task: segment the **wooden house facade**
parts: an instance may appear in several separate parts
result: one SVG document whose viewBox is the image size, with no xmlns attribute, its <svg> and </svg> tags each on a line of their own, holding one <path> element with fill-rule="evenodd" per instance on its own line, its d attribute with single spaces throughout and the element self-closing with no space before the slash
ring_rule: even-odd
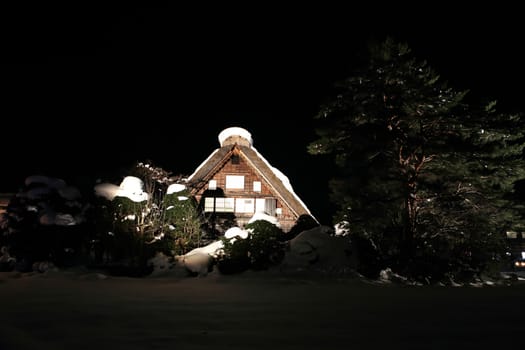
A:
<svg viewBox="0 0 525 350">
<path fill-rule="evenodd" d="M 278 170 L 270 165 L 266 159 L 252 146 L 251 134 L 243 128 L 233 127 L 223 130 L 219 135 L 220 148 L 216 149 L 195 171 L 188 179 L 192 194 L 202 206 L 206 213 L 225 214 L 233 215 L 238 226 L 243 227 L 257 213 L 263 213 L 274 218 L 283 231 L 289 231 L 300 215 L 311 215 L 310 211 L 294 192 L 287 178 Z"/>
</svg>

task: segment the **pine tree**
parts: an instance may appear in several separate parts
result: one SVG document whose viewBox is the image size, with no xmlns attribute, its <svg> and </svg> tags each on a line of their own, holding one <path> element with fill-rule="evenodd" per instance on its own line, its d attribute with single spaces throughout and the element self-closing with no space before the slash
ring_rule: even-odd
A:
<svg viewBox="0 0 525 350">
<path fill-rule="evenodd" d="M 197 208 L 197 204 L 194 198 L 189 196 L 189 191 L 186 189 L 176 193 L 166 194 L 163 199 L 164 217 L 163 221 L 164 223 L 165 240 L 168 244 L 169 253 L 176 255 L 184 254 L 193 249 L 204 245 L 204 238 L 201 234 L 202 218 Z"/>
<path fill-rule="evenodd" d="M 522 175 L 522 166 L 516 163 L 520 158 L 523 136 L 512 136 L 512 143 L 507 129 L 516 126 L 517 117 L 494 113 L 492 104 L 483 110 L 474 110 L 463 101 L 467 91 L 456 91 L 440 80 L 440 76 L 424 61 L 415 60 L 408 46 L 388 39 L 379 45 L 371 47 L 368 61 L 364 67 L 338 85 L 338 93 L 335 98 L 322 106 L 317 116 L 321 125 L 317 130 L 319 139 L 311 143 L 308 150 L 313 154 L 333 154 L 342 174 L 331 181 L 332 197 L 339 209 L 337 219 L 348 221 L 354 234 L 372 239 L 385 263 L 395 265 L 411 274 L 435 274 L 456 269 L 469 261 L 465 258 L 450 266 L 451 257 L 456 250 L 470 257 L 474 255 L 483 262 L 497 254 L 501 242 L 498 238 L 496 214 L 508 206 L 508 201 L 496 188 L 508 192 L 517 178 Z M 440 270 L 434 272 L 435 266 L 419 270 L 424 261 L 432 261 Z M 473 243 L 484 241 L 488 249 L 473 249 Z M 484 267 L 480 261 L 475 267 Z M 482 250 L 486 253 L 474 254 Z"/>
<path fill-rule="evenodd" d="M 145 266 L 149 258 L 159 251 L 169 255 L 182 254 L 202 244 L 201 234 L 201 217 L 194 199 L 189 196 L 189 192 L 183 184 L 176 184 L 182 177 L 171 177 L 169 173 L 161 168 L 153 165 L 149 162 L 138 162 L 129 172 L 140 184 L 141 190 L 145 195 L 140 197 L 139 201 L 123 196 L 117 196 L 111 200 L 99 199 L 95 210 L 99 239 L 102 243 L 111 262 L 120 261 L 141 268 Z M 177 190 L 170 190 L 171 185 L 177 186 Z"/>
</svg>

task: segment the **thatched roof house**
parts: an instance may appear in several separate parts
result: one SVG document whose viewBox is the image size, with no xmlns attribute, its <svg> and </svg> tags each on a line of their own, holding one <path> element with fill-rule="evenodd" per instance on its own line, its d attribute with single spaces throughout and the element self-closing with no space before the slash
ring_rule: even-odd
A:
<svg viewBox="0 0 525 350">
<path fill-rule="evenodd" d="M 283 230 L 288 231 L 295 223 L 300 215 L 311 215 L 308 208 L 294 192 L 287 177 L 274 167 L 253 147 L 251 134 L 244 129 L 237 127 L 224 129 L 219 135 L 220 148 L 214 150 L 211 154 L 195 171 L 188 179 L 192 193 L 203 206 L 205 212 L 234 215 L 237 225 L 243 226 L 257 213 L 263 213 L 275 217 Z"/>
</svg>

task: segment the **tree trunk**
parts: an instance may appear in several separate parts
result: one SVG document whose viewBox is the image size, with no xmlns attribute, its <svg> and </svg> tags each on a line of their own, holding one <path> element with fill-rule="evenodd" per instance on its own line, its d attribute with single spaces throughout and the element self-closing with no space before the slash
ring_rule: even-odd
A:
<svg viewBox="0 0 525 350">
<path fill-rule="evenodd" d="M 403 233 L 401 245 L 401 257 L 403 261 L 407 262 L 413 259 L 415 255 L 415 243 L 414 241 L 416 228 L 417 210 L 417 196 L 415 188 L 415 181 L 408 181 L 406 194 L 405 201 L 403 229 Z"/>
</svg>

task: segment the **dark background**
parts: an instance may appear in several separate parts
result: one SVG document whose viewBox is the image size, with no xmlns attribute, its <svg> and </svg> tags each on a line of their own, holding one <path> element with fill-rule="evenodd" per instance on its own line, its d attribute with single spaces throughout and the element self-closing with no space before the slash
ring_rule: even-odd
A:
<svg viewBox="0 0 525 350">
<path fill-rule="evenodd" d="M 328 204 L 327 183 L 332 167 L 329 159 L 307 155 L 306 146 L 315 138 L 313 118 L 322 102 L 330 96 L 333 83 L 348 76 L 355 67 L 358 55 L 371 40 L 382 40 L 388 35 L 408 43 L 418 57 L 425 59 L 456 89 L 471 89 L 471 101 L 497 99 L 501 110 L 520 111 L 523 92 L 521 83 L 525 76 L 523 46 L 523 25 L 519 9 L 501 6 L 462 8 L 444 3 L 398 7 L 372 2 L 367 7 L 348 4 L 337 6 L 269 6 L 262 3 L 246 6 L 198 4 L 191 6 L 176 4 L 159 7 L 82 5 L 3 8 L 0 15 L 1 43 L 1 112 L 2 158 L 0 192 L 14 192 L 22 185 L 25 177 L 36 173 L 63 178 L 71 184 L 91 185 L 98 178 L 105 180 L 137 161 L 148 160 L 176 174 L 190 174 L 218 145 L 217 135 L 226 127 L 241 126 L 252 133 L 254 145 L 270 163 L 289 177 L 296 192 L 321 221 L 328 223 L 333 210 Z"/>
</svg>

